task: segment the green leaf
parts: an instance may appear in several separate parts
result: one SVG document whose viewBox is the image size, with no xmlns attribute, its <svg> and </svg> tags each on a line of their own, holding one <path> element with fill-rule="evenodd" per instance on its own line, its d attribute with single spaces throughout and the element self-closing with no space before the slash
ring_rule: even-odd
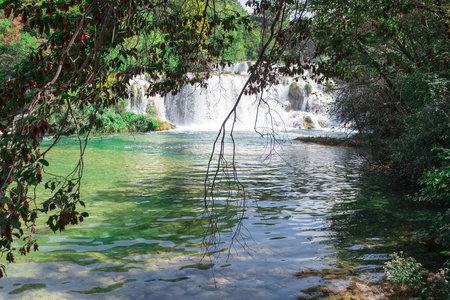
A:
<svg viewBox="0 0 450 300">
<path fill-rule="evenodd" d="M 0 5 L 0 9 L 3 10 L 6 6 L 7 5 L 13 2 L 11 1 L 3 1 L 5 2 L 1 2 Z"/>
<path fill-rule="evenodd" d="M 88 217 L 90 215 L 86 212 L 84 212 L 80 214 L 84 217 Z"/>
<path fill-rule="evenodd" d="M 47 166 L 49 166 L 49 162 L 47 160 L 43 159 L 39 159 L 39 161 L 42 165 Z"/>
<path fill-rule="evenodd" d="M 21 225 L 20 221 L 16 220 L 12 219 L 14 220 L 11 220 L 11 226 L 12 224 L 14 228 L 18 229 L 22 226 Z"/>
</svg>

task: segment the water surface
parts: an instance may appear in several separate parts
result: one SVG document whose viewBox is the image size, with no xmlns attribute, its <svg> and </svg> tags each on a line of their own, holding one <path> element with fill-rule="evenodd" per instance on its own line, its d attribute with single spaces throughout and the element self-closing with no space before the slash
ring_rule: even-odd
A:
<svg viewBox="0 0 450 300">
<path fill-rule="evenodd" d="M 383 264 L 390 252 L 404 250 L 420 253 L 421 249 L 411 238 L 414 228 L 426 219 L 427 213 L 413 207 L 405 207 L 400 200 L 405 195 L 387 190 L 382 182 L 361 177 L 358 170 L 364 160 L 357 149 L 291 142 L 276 150 L 280 154 L 264 160 L 268 150 L 266 140 L 251 132 L 236 132 L 238 172 L 247 194 L 247 208 L 240 237 L 233 245 L 229 242 L 238 220 L 225 217 L 220 225 L 220 241 L 205 258 L 202 243 L 206 221 L 200 217 L 203 210 L 203 186 L 206 167 L 215 132 L 170 131 L 146 134 L 100 136 L 91 138 L 86 154 L 82 191 L 90 216 L 79 226 L 71 227 L 59 234 L 54 234 L 43 225 L 36 231 L 40 250 L 7 267 L 8 277 L 0 280 L 2 298 L 89 299 L 292 299 L 305 295 L 302 290 L 322 284 L 338 288 L 346 285 L 344 280 L 326 280 L 319 276 L 296 278 L 297 272 L 343 269 L 366 275 L 370 278 L 380 278 Z M 63 174 L 73 168 L 78 156 L 78 147 L 74 138 L 65 138 L 51 153 L 49 171 Z M 303 134 L 325 134 L 317 131 L 288 132 L 288 139 Z M 41 190 L 43 200 L 46 192 Z"/>
</svg>

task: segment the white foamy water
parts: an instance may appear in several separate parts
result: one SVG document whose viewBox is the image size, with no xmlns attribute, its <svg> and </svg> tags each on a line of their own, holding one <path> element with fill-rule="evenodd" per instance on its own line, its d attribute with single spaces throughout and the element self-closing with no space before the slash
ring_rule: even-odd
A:
<svg viewBox="0 0 450 300">
<path fill-rule="evenodd" d="M 177 95 L 170 94 L 165 97 L 158 96 L 154 97 L 146 97 L 145 93 L 151 83 L 143 76 L 136 76 L 134 80 L 130 81 L 129 98 L 129 109 L 134 112 L 141 113 L 147 113 L 149 106 L 154 106 L 160 118 L 178 126 L 204 130 L 217 130 L 234 106 L 248 78 L 246 63 L 237 63 L 231 66 L 221 69 L 222 73 L 213 76 L 207 80 L 207 88 L 203 88 L 197 84 L 184 86 Z M 310 126 L 317 129 L 328 128 L 336 125 L 331 119 L 327 112 L 330 105 L 334 100 L 331 94 L 326 92 L 324 86 L 311 80 L 300 80 L 296 83 L 293 78 L 286 77 L 279 79 L 280 83 L 267 88 L 262 94 L 248 96 L 243 95 L 236 110 L 236 129 L 251 129 L 263 126 L 276 126 L 292 128 L 306 128 Z M 312 92 L 308 93 L 306 85 L 311 85 Z"/>
</svg>

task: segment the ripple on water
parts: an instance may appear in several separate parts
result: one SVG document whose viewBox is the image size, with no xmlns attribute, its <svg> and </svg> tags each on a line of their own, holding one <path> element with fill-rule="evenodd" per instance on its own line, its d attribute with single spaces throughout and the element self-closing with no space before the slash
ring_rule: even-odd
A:
<svg viewBox="0 0 450 300">
<path fill-rule="evenodd" d="M 73 250 L 76 252 L 99 252 L 108 250 L 113 248 L 122 246 L 126 247 L 138 244 L 154 244 L 159 243 L 160 245 L 164 243 L 166 245 L 172 243 L 170 242 L 154 240 L 137 239 L 135 240 L 130 240 L 114 241 L 109 244 L 104 244 L 92 246 L 88 246 L 76 244 L 64 244 L 56 246 L 40 246 L 40 250 L 44 252 L 58 251 L 61 250 Z"/>
<path fill-rule="evenodd" d="M 376 212 L 387 214 L 381 207 L 393 212 L 394 208 L 381 199 L 390 199 L 380 184 L 372 185 L 359 177 L 357 168 L 362 161 L 357 150 L 295 143 L 286 145 L 271 162 L 258 160 L 264 149 L 263 142 L 251 133 L 236 133 L 239 180 L 246 188 L 248 210 L 242 223 L 241 235 L 235 235 L 234 245 L 229 242 L 236 232 L 237 219 L 232 217 L 239 207 L 239 202 L 230 202 L 226 192 L 217 194 L 216 203 L 220 234 L 206 254 L 201 245 L 208 220 L 197 217 L 203 210 L 204 177 L 214 135 L 210 133 L 172 131 L 142 135 L 119 135 L 94 138 L 87 148 L 84 181 L 84 195 L 90 217 L 80 226 L 66 230 L 63 235 L 54 236 L 44 224 L 40 224 L 37 236 L 42 254 L 29 255 L 26 259 L 40 261 L 8 265 L 8 277 L 2 279 L 2 296 L 22 288 L 19 295 L 24 299 L 44 298 L 91 299 L 138 299 L 151 297 L 157 299 L 294 299 L 302 294 L 301 290 L 323 283 L 323 277 L 298 278 L 294 276 L 301 270 L 324 270 L 334 268 L 338 265 L 351 265 L 374 270 L 382 266 L 392 248 L 401 246 L 393 243 L 393 236 L 410 235 L 397 224 L 415 224 L 413 217 L 404 217 L 404 210 L 374 220 L 366 217 Z M 49 171 L 67 172 L 78 157 L 79 146 L 63 138 L 64 145 L 55 147 Z M 376 227 L 385 219 L 389 221 L 387 228 L 396 229 L 386 238 L 380 233 L 387 232 Z M 306 131 L 302 134 L 311 134 L 316 131 Z M 214 279 L 219 288 L 215 288 Z"/>
</svg>

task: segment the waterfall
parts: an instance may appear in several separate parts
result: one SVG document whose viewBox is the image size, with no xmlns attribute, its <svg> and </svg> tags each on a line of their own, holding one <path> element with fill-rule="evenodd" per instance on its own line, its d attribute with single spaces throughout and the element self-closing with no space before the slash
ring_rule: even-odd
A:
<svg viewBox="0 0 450 300">
<path fill-rule="evenodd" d="M 145 93 L 150 84 L 144 76 L 136 76 L 130 83 L 128 108 L 137 113 L 146 113 L 150 110 L 155 109 L 160 120 L 166 120 L 175 125 L 217 130 L 220 125 L 233 107 L 248 77 L 247 72 L 249 66 L 245 63 L 237 63 L 221 69 L 216 75 L 212 76 L 207 80 L 207 88 L 202 88 L 197 84 L 184 86 L 177 95 L 170 94 L 165 97 L 146 97 Z M 332 95 L 324 90 L 324 86 L 311 80 L 300 80 L 296 82 L 293 78 L 283 77 L 278 84 L 266 89 L 261 95 L 243 96 L 236 110 L 237 121 L 236 125 L 237 129 L 252 129 L 255 125 L 255 121 L 258 116 L 256 126 L 283 126 L 295 128 L 325 128 L 333 125 L 327 112 L 328 106 L 334 101 Z M 260 101 L 261 97 L 265 101 Z"/>
<path fill-rule="evenodd" d="M 165 111 L 164 98 L 158 95 L 153 97 L 146 96 L 146 93 L 151 84 L 145 75 L 138 75 L 129 81 L 129 86 L 127 91 L 128 97 L 127 109 L 135 113 L 142 114 L 153 114 L 157 116 L 160 120 L 165 120 Z"/>
</svg>

